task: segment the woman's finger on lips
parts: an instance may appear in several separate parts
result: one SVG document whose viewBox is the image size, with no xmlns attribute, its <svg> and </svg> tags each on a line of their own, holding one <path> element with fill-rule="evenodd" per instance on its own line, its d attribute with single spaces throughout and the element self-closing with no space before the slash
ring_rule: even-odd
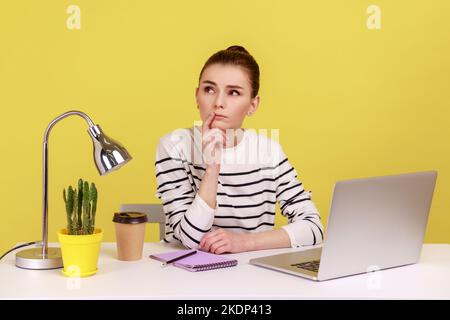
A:
<svg viewBox="0 0 450 320">
<path fill-rule="evenodd" d="M 202 129 L 204 133 L 210 129 L 211 129 L 211 125 L 215 117 L 215 112 L 211 112 L 208 116 L 207 118 L 203 124 Z"/>
</svg>

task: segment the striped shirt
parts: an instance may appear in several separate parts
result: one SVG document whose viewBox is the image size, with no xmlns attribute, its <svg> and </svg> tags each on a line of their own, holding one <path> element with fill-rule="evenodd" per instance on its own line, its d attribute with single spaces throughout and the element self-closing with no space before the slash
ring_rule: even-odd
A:
<svg viewBox="0 0 450 320">
<path fill-rule="evenodd" d="M 157 183 L 156 195 L 162 202 L 166 218 L 165 235 L 164 241 L 180 243 L 189 248 L 197 248 L 201 239 L 207 232 L 220 228 L 235 232 L 257 232 L 273 230 L 275 218 L 275 206 L 278 201 L 282 216 L 288 217 L 288 224 L 281 227 L 288 233 L 292 247 L 320 244 L 323 240 L 323 228 L 318 211 L 311 199 L 311 192 L 306 191 L 297 177 L 297 173 L 290 163 L 278 142 L 252 130 L 245 130 L 241 142 L 233 147 L 223 149 L 218 183 L 216 207 L 212 209 L 197 193 L 207 165 L 202 161 L 201 126 L 196 126 L 189 128 L 176 130 L 160 138 L 157 149 L 155 162 Z"/>
</svg>

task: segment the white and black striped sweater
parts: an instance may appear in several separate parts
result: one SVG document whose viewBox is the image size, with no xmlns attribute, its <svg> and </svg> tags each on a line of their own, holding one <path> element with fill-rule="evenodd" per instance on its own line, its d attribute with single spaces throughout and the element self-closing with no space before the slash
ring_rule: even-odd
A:
<svg viewBox="0 0 450 320">
<path fill-rule="evenodd" d="M 196 126 L 186 129 L 178 129 L 160 138 L 156 154 L 156 167 L 157 189 L 156 196 L 161 199 L 166 217 L 165 242 L 181 242 L 185 247 L 196 248 L 204 235 L 211 230 L 222 228 L 235 232 L 257 232 L 273 230 L 275 218 L 275 205 L 278 200 L 282 215 L 288 218 L 288 224 L 282 227 L 288 232 L 292 247 L 320 244 L 323 240 L 323 228 L 318 211 L 311 199 L 311 192 L 305 191 L 302 184 L 297 178 L 297 172 L 291 165 L 278 142 L 252 130 L 245 130 L 243 138 L 237 146 L 223 149 L 217 194 L 217 206 L 213 210 L 197 193 L 206 167 L 201 155 L 201 127 Z"/>
</svg>

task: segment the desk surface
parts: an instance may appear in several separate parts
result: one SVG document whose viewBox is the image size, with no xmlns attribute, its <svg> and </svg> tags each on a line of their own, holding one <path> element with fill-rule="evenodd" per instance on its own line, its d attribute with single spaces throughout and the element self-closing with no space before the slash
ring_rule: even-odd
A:
<svg viewBox="0 0 450 320">
<path fill-rule="evenodd" d="M 419 264 L 412 265 L 322 282 L 317 282 L 248 264 L 249 258 L 300 250 L 290 248 L 258 251 L 225 255 L 238 259 L 238 266 L 201 272 L 191 272 L 171 266 L 162 268 L 161 263 L 147 257 L 151 254 L 160 253 L 180 248 L 162 243 L 145 243 L 143 259 L 135 262 L 123 262 L 116 259 L 116 243 L 103 243 L 98 264 L 99 271 L 96 275 L 86 278 L 68 278 L 62 275 L 61 269 L 51 270 L 23 270 L 14 266 L 15 251 L 9 254 L 0 261 L 0 299 L 190 299 L 268 299 L 272 300 L 283 299 L 444 299 L 450 299 L 450 244 L 424 244 Z"/>
</svg>

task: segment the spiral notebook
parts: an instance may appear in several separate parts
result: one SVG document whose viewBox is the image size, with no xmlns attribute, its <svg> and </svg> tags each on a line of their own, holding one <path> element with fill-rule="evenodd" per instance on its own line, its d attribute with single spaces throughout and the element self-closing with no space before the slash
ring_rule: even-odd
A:
<svg viewBox="0 0 450 320">
<path fill-rule="evenodd" d="M 236 266 L 238 262 L 236 259 L 232 259 L 222 256 L 198 250 L 197 249 L 197 253 L 181 259 L 171 263 L 175 266 L 192 272 L 209 270 L 214 269 Z M 164 262 L 168 261 L 175 258 L 183 255 L 192 251 L 193 250 L 187 249 L 189 250 L 180 250 L 159 254 L 150 255 L 150 258 Z"/>
</svg>

